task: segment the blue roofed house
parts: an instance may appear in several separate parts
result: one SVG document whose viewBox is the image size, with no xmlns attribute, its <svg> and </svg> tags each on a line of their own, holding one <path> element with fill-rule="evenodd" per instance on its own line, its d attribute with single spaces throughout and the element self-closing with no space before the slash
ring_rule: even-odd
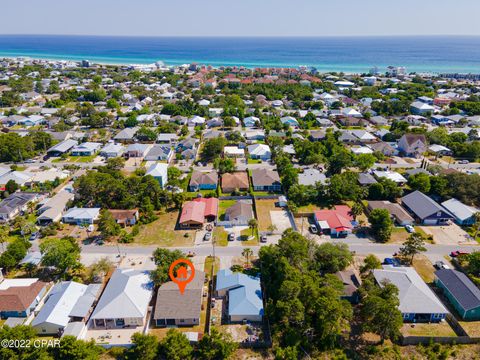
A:
<svg viewBox="0 0 480 360">
<path fill-rule="evenodd" d="M 451 269 L 442 269 L 435 272 L 435 285 L 442 289 L 443 293 L 454 307 L 462 319 L 467 320 L 480 320 L 480 290 L 464 273 Z"/>
<path fill-rule="evenodd" d="M 443 304 L 429 287 L 418 274 L 413 267 L 395 267 L 391 265 L 384 265 L 382 269 L 375 269 L 373 273 L 375 280 L 379 286 L 384 286 L 385 283 L 391 283 L 397 287 L 399 291 L 399 309 L 403 316 L 404 322 L 439 322 L 445 318 L 449 312 Z"/>
<path fill-rule="evenodd" d="M 155 178 L 160 184 L 163 189 L 166 185 L 168 181 L 168 164 L 162 163 L 155 163 L 150 166 L 147 171 L 145 175 L 149 175 Z"/>
<path fill-rule="evenodd" d="M 259 118 L 254 116 L 250 116 L 243 119 L 244 126 L 247 127 L 255 127 L 257 123 L 260 123 L 260 119 Z"/>
<path fill-rule="evenodd" d="M 282 117 L 280 120 L 284 125 L 286 124 L 290 126 L 297 127 L 299 126 L 299 124 L 297 120 L 294 117 L 290 116 L 284 116 L 286 117 Z"/>
<path fill-rule="evenodd" d="M 264 312 L 261 286 L 260 282 L 260 278 L 254 277 L 241 273 L 234 273 L 229 269 L 222 269 L 217 273 L 216 286 L 216 293 L 217 297 L 228 298 L 228 317 L 231 322 L 240 322 L 244 321 L 261 322 L 263 318 Z"/>
<path fill-rule="evenodd" d="M 474 207 L 464 204 L 458 200 L 454 198 L 447 200 L 440 204 L 453 215 L 457 224 L 462 226 L 471 225 L 475 224 L 475 214 L 480 211 L 480 210 Z"/>
</svg>

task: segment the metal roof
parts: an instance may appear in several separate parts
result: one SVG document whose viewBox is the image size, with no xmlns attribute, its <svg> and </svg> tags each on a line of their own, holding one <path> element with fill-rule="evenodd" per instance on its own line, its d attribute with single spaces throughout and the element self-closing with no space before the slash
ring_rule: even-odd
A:
<svg viewBox="0 0 480 360">
<path fill-rule="evenodd" d="M 436 277 L 438 278 L 462 307 L 465 311 L 480 307 L 480 290 L 464 273 L 451 269 L 442 269 L 435 272 Z"/>
</svg>

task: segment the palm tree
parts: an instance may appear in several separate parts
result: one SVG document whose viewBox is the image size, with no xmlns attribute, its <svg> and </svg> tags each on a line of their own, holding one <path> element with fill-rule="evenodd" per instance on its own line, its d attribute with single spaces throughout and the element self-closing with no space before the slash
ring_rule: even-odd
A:
<svg viewBox="0 0 480 360">
<path fill-rule="evenodd" d="M 257 220 L 253 218 L 249 220 L 248 225 L 251 230 L 252 228 L 252 237 L 254 234 L 254 230 L 257 228 L 258 224 Z"/>
<path fill-rule="evenodd" d="M 246 258 L 246 262 L 247 268 L 249 265 L 249 260 L 253 253 L 252 249 L 248 248 L 244 248 L 242 252 L 242 256 Z"/>
<path fill-rule="evenodd" d="M 357 216 L 361 215 L 363 212 L 363 205 L 359 202 L 355 202 L 352 206 L 350 211 L 349 213 L 353 218 L 356 221 Z"/>
</svg>

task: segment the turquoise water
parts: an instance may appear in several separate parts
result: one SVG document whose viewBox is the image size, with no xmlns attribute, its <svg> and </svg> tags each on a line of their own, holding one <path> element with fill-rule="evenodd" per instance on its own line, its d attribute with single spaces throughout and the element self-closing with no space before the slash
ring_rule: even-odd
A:
<svg viewBox="0 0 480 360">
<path fill-rule="evenodd" d="M 233 66 L 260 67 L 272 66 L 281 67 L 313 66 L 322 71 L 366 72 L 375 65 L 382 71 L 389 65 L 406 66 L 408 71 L 427 72 L 447 72 L 480 73 L 480 37 L 441 36 L 433 37 L 323 37 L 301 38 L 276 38 L 178 37 L 125 37 L 79 36 L 15 35 L 0 35 L 0 57 L 28 56 L 36 58 L 74 60 L 88 59 L 93 62 L 127 64 L 135 63 L 146 64 L 161 60 L 168 65 L 176 65 L 195 62 L 215 66 Z"/>
</svg>

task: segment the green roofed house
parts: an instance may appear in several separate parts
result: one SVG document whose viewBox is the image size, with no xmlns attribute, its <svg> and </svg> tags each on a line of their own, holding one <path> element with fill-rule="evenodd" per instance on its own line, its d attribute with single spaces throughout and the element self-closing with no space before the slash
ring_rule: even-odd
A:
<svg viewBox="0 0 480 360">
<path fill-rule="evenodd" d="M 442 289 L 444 294 L 459 314 L 463 320 L 480 320 L 480 290 L 464 273 L 450 269 L 442 269 L 435 272 L 435 282 L 436 286 Z"/>
</svg>

